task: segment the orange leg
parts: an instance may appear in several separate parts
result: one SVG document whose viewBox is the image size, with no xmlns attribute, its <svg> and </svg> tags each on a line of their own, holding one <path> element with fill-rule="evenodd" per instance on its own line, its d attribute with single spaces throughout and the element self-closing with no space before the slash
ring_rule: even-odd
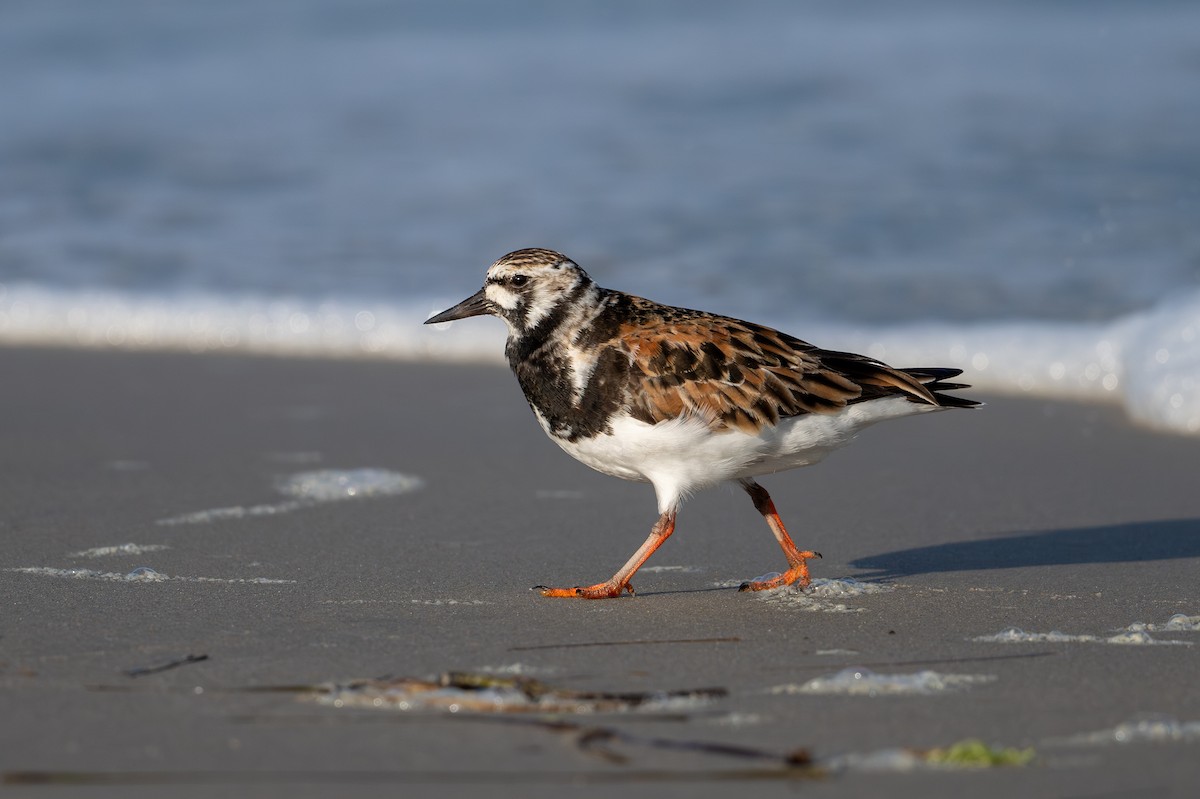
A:
<svg viewBox="0 0 1200 799">
<path fill-rule="evenodd" d="M 658 519 L 646 540 L 623 567 L 619 570 L 606 582 L 586 587 L 562 588 L 552 588 L 544 586 L 537 586 L 533 589 L 547 597 L 565 597 L 595 599 L 620 597 L 625 591 L 632 595 L 634 591 L 628 580 L 674 531 L 676 511 L 672 509 L 663 513 Z"/>
<path fill-rule="evenodd" d="M 797 583 L 800 588 L 806 587 L 811 581 L 806 561 L 811 558 L 821 558 L 821 554 L 811 551 L 800 551 L 789 536 L 766 489 L 751 479 L 742 480 L 742 486 L 750 496 L 756 508 L 763 516 L 779 543 L 789 564 L 788 570 L 779 576 L 770 579 L 745 582 L 739 587 L 739 591 L 760 591 Z"/>
</svg>

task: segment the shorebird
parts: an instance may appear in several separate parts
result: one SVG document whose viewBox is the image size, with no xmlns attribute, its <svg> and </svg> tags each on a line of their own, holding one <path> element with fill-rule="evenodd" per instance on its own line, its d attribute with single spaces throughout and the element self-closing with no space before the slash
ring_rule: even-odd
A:
<svg viewBox="0 0 1200 799">
<path fill-rule="evenodd" d="M 660 513 L 647 539 L 609 580 L 585 587 L 535 587 L 546 597 L 611 598 L 634 592 L 629 579 L 672 533 L 681 502 L 694 491 L 734 480 L 744 489 L 780 544 L 789 567 L 783 573 L 743 583 L 740 590 L 757 591 L 810 582 L 807 561 L 821 555 L 797 548 L 786 530 L 769 493 L 754 478 L 815 463 L 875 422 L 948 408 L 968 408 L 980 403 L 945 393 L 970 386 L 948 381 L 962 372 L 951 368 L 895 368 L 863 355 L 825 350 L 768 327 L 715 314 L 664 305 L 597 285 L 581 267 L 560 252 L 535 248 L 511 252 L 490 265 L 482 290 L 425 322 L 435 324 L 486 314 L 497 316 L 507 324 L 506 357 L 529 404 L 546 434 L 572 457 L 605 474 L 652 484 Z"/>
</svg>

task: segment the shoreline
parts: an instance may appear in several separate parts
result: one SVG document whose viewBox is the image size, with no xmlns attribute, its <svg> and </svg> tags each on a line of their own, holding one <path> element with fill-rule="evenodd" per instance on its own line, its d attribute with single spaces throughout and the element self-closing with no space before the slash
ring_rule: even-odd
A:
<svg viewBox="0 0 1200 799">
<path fill-rule="evenodd" d="M 823 348 L 862 353 L 898 366 L 937 365 L 962 369 L 982 391 L 1041 399 L 1115 404 L 1145 427 L 1188 436 L 1200 435 L 1200 395 L 1193 389 L 1197 379 L 1193 342 L 1200 305 L 1200 292 L 1186 292 L 1104 321 L 997 320 L 972 324 L 930 321 L 872 325 L 816 319 L 803 323 L 804 338 Z M 80 348 L 86 351 L 179 353 L 237 357 L 268 357 L 502 364 L 500 328 L 481 324 L 454 328 L 453 323 L 424 328 L 423 321 L 452 299 L 388 307 L 346 299 L 323 302 L 293 298 L 276 302 L 264 297 L 222 298 L 204 295 L 193 299 L 81 292 L 79 297 L 51 299 L 34 288 L 29 299 L 0 295 L 0 347 Z M 784 331 L 801 330 L 797 319 L 768 317 L 757 320 Z"/>
</svg>

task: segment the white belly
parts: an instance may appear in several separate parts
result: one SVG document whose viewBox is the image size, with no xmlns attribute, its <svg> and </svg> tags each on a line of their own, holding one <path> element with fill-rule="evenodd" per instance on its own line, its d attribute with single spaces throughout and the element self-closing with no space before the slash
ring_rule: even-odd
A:
<svg viewBox="0 0 1200 799">
<path fill-rule="evenodd" d="M 813 464 L 851 440 L 858 431 L 878 421 L 934 410 L 936 406 L 918 404 L 899 397 L 851 405 L 832 415 L 807 414 L 782 420 L 778 426 L 765 428 L 756 436 L 737 430 L 712 431 L 705 422 L 693 416 L 652 425 L 625 416 L 613 420 L 611 433 L 571 442 L 551 437 L 571 456 L 594 469 L 619 478 L 652 482 L 659 497 L 660 512 L 694 491 L 728 480 L 751 477 Z"/>
</svg>

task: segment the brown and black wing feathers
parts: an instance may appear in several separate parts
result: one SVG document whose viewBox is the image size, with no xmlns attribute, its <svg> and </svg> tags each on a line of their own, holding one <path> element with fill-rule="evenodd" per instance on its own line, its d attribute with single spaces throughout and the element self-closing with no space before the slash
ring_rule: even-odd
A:
<svg viewBox="0 0 1200 799">
<path fill-rule="evenodd" d="M 621 326 L 613 342 L 630 359 L 630 399 L 634 417 L 652 424 L 688 415 L 705 419 L 715 429 L 734 428 L 753 433 L 784 418 L 810 413 L 832 413 L 852 403 L 888 396 L 907 396 L 911 401 L 946 407 L 969 407 L 979 403 L 939 393 L 966 386 L 942 381 L 959 374 L 959 370 L 938 368 L 898 370 L 862 355 L 821 350 L 808 343 L 763 326 L 705 313 L 655 305 L 639 298 L 632 298 L 636 312 L 632 321 Z"/>
</svg>

